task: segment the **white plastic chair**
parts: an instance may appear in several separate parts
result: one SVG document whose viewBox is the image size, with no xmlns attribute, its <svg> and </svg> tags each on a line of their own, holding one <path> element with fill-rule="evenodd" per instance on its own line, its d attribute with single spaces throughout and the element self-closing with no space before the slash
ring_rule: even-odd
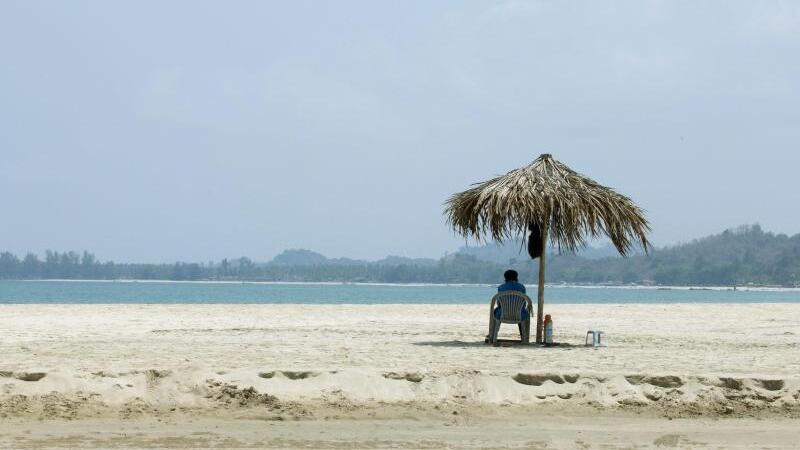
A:
<svg viewBox="0 0 800 450">
<path fill-rule="evenodd" d="M 532 301 L 528 296 L 520 292 L 514 291 L 505 291 L 497 294 L 492 298 L 490 306 L 490 314 L 489 333 L 486 339 L 496 346 L 501 323 L 509 323 L 518 325 L 520 332 L 522 343 L 529 344 L 530 336 L 530 325 L 532 317 Z M 496 305 L 501 309 L 501 317 L 496 319 L 494 312 Z M 521 312 L 524 306 L 528 313 L 528 318 L 523 318 Z"/>
</svg>

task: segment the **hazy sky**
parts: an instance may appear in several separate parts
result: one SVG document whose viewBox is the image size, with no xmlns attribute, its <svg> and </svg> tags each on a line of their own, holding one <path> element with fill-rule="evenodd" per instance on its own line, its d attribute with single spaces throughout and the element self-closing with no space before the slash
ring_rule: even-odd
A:
<svg viewBox="0 0 800 450">
<path fill-rule="evenodd" d="M 445 226 L 441 207 L 448 196 L 472 183 L 526 164 L 544 152 L 632 197 L 647 210 L 657 245 L 686 240 L 754 221 L 769 230 L 795 234 L 800 226 L 800 1 L 701 1 L 559 2 L 553 1 L 287 2 L 115 1 L 6 1 L 0 6 L 0 250 L 90 249 L 100 258 L 127 261 L 205 260 L 244 255 L 266 261 L 284 248 L 312 248 L 330 256 L 376 258 L 386 255 L 437 256 L 464 243 Z"/>
</svg>

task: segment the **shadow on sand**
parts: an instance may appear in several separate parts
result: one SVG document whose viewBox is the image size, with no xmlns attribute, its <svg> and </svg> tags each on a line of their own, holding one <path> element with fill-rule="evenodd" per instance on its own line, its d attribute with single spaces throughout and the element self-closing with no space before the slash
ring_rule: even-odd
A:
<svg viewBox="0 0 800 450">
<path fill-rule="evenodd" d="M 469 342 L 465 341 L 454 340 L 450 341 L 430 341 L 416 342 L 412 345 L 426 346 L 441 347 L 459 347 L 464 348 L 490 346 L 482 341 L 471 341 Z"/>
<path fill-rule="evenodd" d="M 453 340 L 449 341 L 425 341 L 412 343 L 414 345 L 440 347 L 463 348 L 471 348 L 480 347 L 493 348 L 493 345 L 487 343 L 482 340 L 478 341 L 468 341 Z M 570 349 L 575 348 L 584 346 L 565 343 L 559 343 L 555 345 L 547 346 L 533 343 L 525 344 L 518 340 L 508 340 L 502 339 L 498 341 L 498 347 L 511 347 L 537 349 L 547 349 L 551 348 L 555 349 L 562 348 Z"/>
</svg>

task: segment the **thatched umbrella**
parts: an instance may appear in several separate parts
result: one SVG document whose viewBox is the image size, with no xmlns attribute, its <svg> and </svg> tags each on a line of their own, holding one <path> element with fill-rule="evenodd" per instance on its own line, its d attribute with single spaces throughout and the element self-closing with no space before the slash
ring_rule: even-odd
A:
<svg viewBox="0 0 800 450">
<path fill-rule="evenodd" d="M 629 198 L 574 171 L 548 154 L 543 154 L 530 164 L 484 182 L 474 184 L 472 188 L 454 195 L 447 201 L 445 213 L 448 217 L 448 222 L 458 233 L 478 239 L 489 237 L 499 241 L 523 235 L 529 228 L 540 231 L 542 252 L 539 261 L 538 304 L 536 341 L 542 343 L 542 319 L 544 300 L 545 257 L 548 236 L 558 248 L 573 251 L 586 245 L 586 239 L 607 235 L 621 255 L 627 256 L 638 242 L 646 252 L 650 244 L 645 236 L 650 228 L 642 210 Z"/>
</svg>

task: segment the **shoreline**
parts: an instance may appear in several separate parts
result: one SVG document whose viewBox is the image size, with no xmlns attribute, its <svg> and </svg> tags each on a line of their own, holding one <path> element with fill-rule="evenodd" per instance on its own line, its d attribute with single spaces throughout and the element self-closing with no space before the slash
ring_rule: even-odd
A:
<svg viewBox="0 0 800 450">
<path fill-rule="evenodd" d="M 233 285 L 247 284 L 264 285 L 311 286 L 376 286 L 399 287 L 495 287 L 499 284 L 469 283 L 391 283 L 369 282 L 328 281 L 322 282 L 288 281 L 229 280 L 181 280 L 151 279 L 13 279 L 4 279 L 0 282 L 28 282 L 105 283 L 177 284 L 210 284 Z M 562 283 L 552 284 L 546 283 L 544 288 L 549 289 L 570 288 L 587 289 L 651 290 L 710 291 L 775 292 L 800 292 L 800 287 L 786 287 L 766 285 L 762 286 L 758 285 L 730 286 L 702 285 L 617 285 L 595 284 L 566 284 Z M 529 283 L 525 285 L 531 288 L 538 287 L 537 283 Z"/>
</svg>

